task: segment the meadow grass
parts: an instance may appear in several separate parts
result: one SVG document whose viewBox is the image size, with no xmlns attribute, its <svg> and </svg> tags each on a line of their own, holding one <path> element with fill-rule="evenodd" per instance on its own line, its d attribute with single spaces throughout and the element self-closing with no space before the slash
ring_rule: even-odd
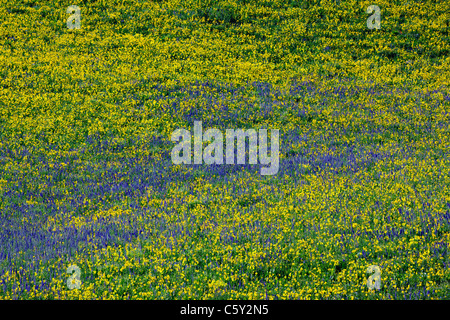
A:
<svg viewBox="0 0 450 320">
<path fill-rule="evenodd" d="M 450 272 L 449 113 L 449 19 L 447 1 L 377 1 L 382 11 L 381 30 L 368 30 L 366 9 L 373 1 L 203 1 L 1 1 L 0 51 L 0 298 L 5 299 L 450 299 Z M 194 120 L 203 121 L 203 129 L 280 129 L 280 169 L 276 176 L 260 176 L 259 165 L 172 165 L 170 134 L 177 128 L 192 129 Z M 66 25 L 68 5 L 81 7 L 81 30 L 68 30 Z M 366 269 L 373 264 L 381 268 L 381 290 L 368 290 Z M 73 264 L 81 269 L 81 288 L 69 290 L 66 269 Z"/>
</svg>

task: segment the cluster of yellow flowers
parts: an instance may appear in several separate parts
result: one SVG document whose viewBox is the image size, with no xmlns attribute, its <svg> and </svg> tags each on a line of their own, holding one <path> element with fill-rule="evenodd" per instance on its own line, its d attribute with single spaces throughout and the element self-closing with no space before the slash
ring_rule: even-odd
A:
<svg viewBox="0 0 450 320">
<path fill-rule="evenodd" d="M 383 0 L 376 3 L 381 9 L 381 29 L 368 30 L 366 9 L 374 1 L 321 1 L 317 4 L 288 5 L 286 1 L 128 1 L 101 1 L 81 5 L 81 29 L 68 30 L 66 8 L 57 1 L 18 3 L 0 0 L 0 13 L 5 20 L 0 29 L 0 297 L 6 299 L 448 299 L 450 290 L 450 233 L 449 122 L 450 108 L 448 6 L 446 0 L 399 3 Z M 170 164 L 171 133 L 178 128 L 192 128 L 194 120 L 203 120 L 206 128 L 280 128 L 280 172 L 275 176 L 262 176 L 248 168 L 176 165 Z M 377 265 L 381 270 L 381 290 L 367 288 L 368 266 Z M 80 289 L 68 289 L 66 269 L 73 264 L 81 269 Z"/>
</svg>

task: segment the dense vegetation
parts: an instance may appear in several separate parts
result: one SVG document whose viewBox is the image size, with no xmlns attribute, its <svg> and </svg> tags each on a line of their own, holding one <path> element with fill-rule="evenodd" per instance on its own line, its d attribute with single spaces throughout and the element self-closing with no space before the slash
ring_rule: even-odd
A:
<svg viewBox="0 0 450 320">
<path fill-rule="evenodd" d="M 14 1 L 0 0 L 0 298 L 9 299 L 450 299 L 450 180 L 449 176 L 450 52 L 448 1 L 261 1 L 190 1 Z M 280 130 L 280 170 L 275 176 L 260 176 L 260 165 L 172 165 L 170 135 L 176 128 L 192 129 L 194 120 L 203 121 L 203 129 L 263 128 Z M 368 29 L 366 8 L 374 3 L 381 8 L 381 29 Z M 366 269 L 373 264 L 381 268 L 381 290 L 368 289 Z M 81 8 L 81 29 L 69 30 L 66 24 L 70 4 Z M 68 266 L 77 265 L 81 271 L 80 289 L 68 289 Z"/>
</svg>

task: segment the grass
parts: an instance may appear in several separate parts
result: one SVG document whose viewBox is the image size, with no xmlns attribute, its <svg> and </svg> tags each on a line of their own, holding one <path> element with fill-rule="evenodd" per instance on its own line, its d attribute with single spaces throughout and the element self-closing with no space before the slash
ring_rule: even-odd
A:
<svg viewBox="0 0 450 320">
<path fill-rule="evenodd" d="M 449 51 L 447 2 L 381 1 L 382 29 L 369 31 L 366 26 L 368 2 L 302 1 L 126 1 L 82 1 L 75 3 L 48 1 L 2 1 L 0 91 L 0 297 L 4 299 L 449 299 L 450 200 L 448 191 L 449 101 Z M 192 129 L 194 120 L 202 120 L 204 128 L 280 129 L 280 168 L 276 176 L 260 176 L 260 165 L 172 166 L 170 134 L 177 128 Z M 74 3 L 81 8 L 82 29 L 67 30 L 65 9 Z M 67 266 L 76 264 L 81 270 L 81 289 L 67 289 Z M 367 289 L 368 266 L 377 264 L 381 270 L 381 290 Z"/>
</svg>

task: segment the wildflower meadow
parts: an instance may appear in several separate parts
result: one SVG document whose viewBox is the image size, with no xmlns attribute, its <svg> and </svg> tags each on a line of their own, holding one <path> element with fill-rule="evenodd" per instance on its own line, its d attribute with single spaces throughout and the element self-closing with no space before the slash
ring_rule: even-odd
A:
<svg viewBox="0 0 450 320">
<path fill-rule="evenodd" d="M 102 300 L 175 300 L 240 299 L 409 300 L 450 299 L 450 37 L 450 9 L 448 0 L 373 0 L 365 1 L 235 0 L 92 0 L 0 0 L 0 299 L 5 300 Z M 233 131 L 247 134 L 235 140 L 231 139 Z"/>
</svg>

